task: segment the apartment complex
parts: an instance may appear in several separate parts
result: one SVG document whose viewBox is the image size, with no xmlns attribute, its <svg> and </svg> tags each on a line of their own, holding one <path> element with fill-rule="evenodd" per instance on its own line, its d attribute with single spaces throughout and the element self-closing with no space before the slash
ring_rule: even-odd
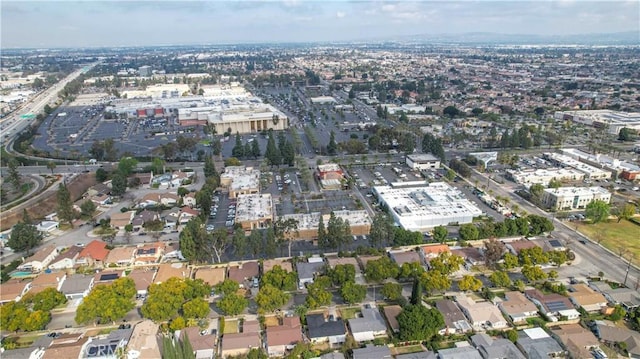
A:
<svg viewBox="0 0 640 359">
<path fill-rule="evenodd" d="M 609 203 L 611 199 L 611 193 L 604 188 L 597 186 L 591 187 L 563 187 L 554 189 L 552 188 L 544 189 L 542 200 L 542 202 L 546 207 L 558 210 L 583 209 L 590 203 L 595 200 L 601 200 L 607 203 Z"/>
<path fill-rule="evenodd" d="M 516 170 L 510 169 L 506 170 L 507 177 L 517 183 L 528 186 L 535 184 L 540 184 L 546 187 L 551 180 L 560 181 L 579 181 L 585 179 L 585 174 L 582 172 L 574 169 L 566 168 L 551 168 L 549 169 L 534 169 Z"/>
<path fill-rule="evenodd" d="M 319 221 L 321 216 L 320 212 L 313 212 L 308 214 L 304 213 L 288 214 L 281 216 L 282 220 L 293 219 L 298 220 L 298 239 L 317 239 L 317 234 Z M 368 235 L 371 227 L 372 221 L 366 210 L 356 210 L 352 211 L 348 210 L 341 210 L 339 211 L 333 211 L 335 216 L 349 222 L 351 229 L 351 233 L 354 235 Z M 330 217 L 330 214 L 322 215 L 323 221 L 326 227 Z"/>
<path fill-rule="evenodd" d="M 570 167 L 574 169 L 583 173 L 586 179 L 598 180 L 603 179 L 607 179 L 611 178 L 611 172 L 590 165 L 579 161 L 574 158 L 562 154 L 554 153 L 545 153 L 544 158 L 549 161 L 556 165 L 566 167 Z"/>
</svg>

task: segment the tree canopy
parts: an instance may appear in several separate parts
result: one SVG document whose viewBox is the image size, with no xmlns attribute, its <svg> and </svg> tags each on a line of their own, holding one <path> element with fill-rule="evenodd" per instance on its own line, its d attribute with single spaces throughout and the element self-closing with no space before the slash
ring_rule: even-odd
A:
<svg viewBox="0 0 640 359">
<path fill-rule="evenodd" d="M 399 325 L 399 338 L 406 341 L 417 340 L 430 340 L 444 324 L 444 320 L 441 313 L 435 309 L 428 309 L 420 304 L 411 304 L 404 307 L 401 313 L 396 317 Z"/>
<path fill-rule="evenodd" d="M 164 321 L 177 317 L 181 310 L 184 317 L 191 318 L 202 318 L 201 315 L 206 311 L 201 301 L 195 299 L 202 299 L 205 295 L 209 295 L 212 288 L 200 279 L 196 280 L 173 277 L 162 283 L 155 283 L 149 286 L 147 298 L 141 309 L 142 315 L 157 322 Z M 191 315 L 198 315 L 195 317 L 191 317 Z"/>
<path fill-rule="evenodd" d="M 593 224 L 605 221 L 608 219 L 610 212 L 610 206 L 607 202 L 600 200 L 594 200 L 588 204 L 585 208 L 585 214 L 586 218 L 590 219 L 591 223 Z"/>
<path fill-rule="evenodd" d="M 279 309 L 287 303 L 291 296 L 280 289 L 268 284 L 261 287 L 255 299 L 259 309 L 265 312 L 272 312 L 277 309 Z"/>
<path fill-rule="evenodd" d="M 297 277 L 295 273 L 286 271 L 279 265 L 275 265 L 272 269 L 263 274 L 261 278 L 261 286 L 270 285 L 284 291 L 292 291 L 296 289 L 297 285 Z"/>
<path fill-rule="evenodd" d="M 113 283 L 106 285 L 99 285 L 94 288 L 78 307 L 76 313 L 75 320 L 78 324 L 97 323 L 105 323 L 114 322 L 125 316 L 129 311 L 135 307 L 134 298 L 136 294 L 135 284 L 133 280 L 126 277 L 116 279 Z"/>
</svg>

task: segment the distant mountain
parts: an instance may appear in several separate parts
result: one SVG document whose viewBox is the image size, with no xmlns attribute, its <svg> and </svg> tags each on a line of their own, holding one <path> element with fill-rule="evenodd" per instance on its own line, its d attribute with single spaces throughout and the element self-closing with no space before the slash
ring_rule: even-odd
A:
<svg viewBox="0 0 640 359">
<path fill-rule="evenodd" d="M 394 40 L 430 43 L 492 44 L 506 44 L 521 45 L 530 44 L 534 45 L 551 44 L 560 44 L 567 45 L 571 44 L 586 45 L 640 45 L 640 32 L 629 31 L 631 32 L 604 33 L 565 35 L 545 35 L 523 34 L 506 34 L 483 32 L 466 33 L 456 34 L 422 34 L 399 37 L 394 38 Z"/>
</svg>

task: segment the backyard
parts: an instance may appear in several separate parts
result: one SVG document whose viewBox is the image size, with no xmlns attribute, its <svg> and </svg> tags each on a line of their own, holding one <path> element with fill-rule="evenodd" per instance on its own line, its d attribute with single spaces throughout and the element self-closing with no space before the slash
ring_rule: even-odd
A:
<svg viewBox="0 0 640 359">
<path fill-rule="evenodd" d="M 640 238 L 640 226 L 637 225 L 627 220 L 623 220 L 618 223 L 615 221 L 604 222 L 595 224 L 575 223 L 578 231 L 612 251 L 616 253 L 620 253 L 620 248 L 624 248 L 634 256 L 632 261 L 636 264 L 640 264 L 640 243 L 637 238 Z"/>
</svg>

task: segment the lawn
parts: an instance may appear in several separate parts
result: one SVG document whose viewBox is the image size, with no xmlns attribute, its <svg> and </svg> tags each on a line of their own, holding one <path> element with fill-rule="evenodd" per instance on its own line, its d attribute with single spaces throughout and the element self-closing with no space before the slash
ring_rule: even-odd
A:
<svg viewBox="0 0 640 359">
<path fill-rule="evenodd" d="M 424 348 L 419 344 L 415 344 L 417 345 L 412 345 L 399 347 L 397 346 L 392 349 L 392 351 L 395 351 L 395 355 L 407 354 L 412 353 L 420 352 L 424 351 Z"/>
<path fill-rule="evenodd" d="M 640 264 L 640 241 L 637 240 L 640 238 L 640 226 L 634 224 L 626 220 L 622 220 L 619 224 L 617 221 L 611 221 L 604 223 L 590 224 L 576 223 L 577 229 L 586 236 L 602 245 L 615 253 L 619 253 L 621 246 L 634 255 L 633 263 Z"/>
<path fill-rule="evenodd" d="M 239 324 L 237 319 L 231 320 L 226 320 L 225 318 L 224 329 L 224 334 L 238 333 L 238 326 Z"/>
<path fill-rule="evenodd" d="M 350 307 L 346 308 L 343 308 L 339 309 L 341 314 L 342 319 L 345 320 L 356 318 L 357 314 L 357 313 L 361 312 L 361 311 L 360 307 Z"/>
<path fill-rule="evenodd" d="M 278 326 L 279 324 L 279 318 L 276 316 L 269 316 L 265 317 L 265 326 L 269 327 Z"/>
</svg>

